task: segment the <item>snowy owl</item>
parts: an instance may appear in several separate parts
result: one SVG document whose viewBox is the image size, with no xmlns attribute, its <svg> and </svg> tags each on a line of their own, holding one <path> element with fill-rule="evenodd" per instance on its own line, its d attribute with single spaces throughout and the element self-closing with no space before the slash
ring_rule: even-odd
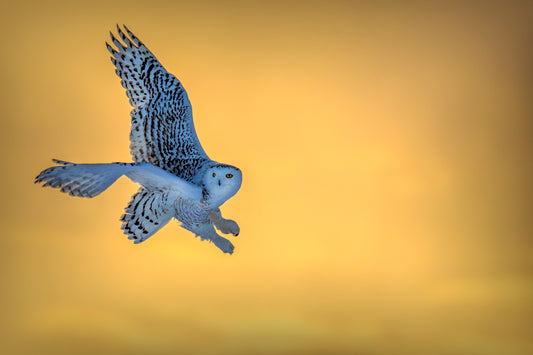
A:
<svg viewBox="0 0 533 355">
<path fill-rule="evenodd" d="M 222 217 L 219 207 L 239 191 L 242 181 L 242 171 L 236 167 L 211 160 L 204 151 L 197 137 L 194 126 L 191 105 L 186 92 L 178 79 L 167 71 L 145 45 L 125 26 L 123 31 L 117 24 L 118 34 L 122 42 L 111 33 L 111 41 L 115 47 L 105 43 L 132 108 L 131 117 L 130 150 L 134 163 L 77 164 L 53 159 L 57 165 L 42 171 L 34 181 L 55 188 L 72 196 L 87 197 L 91 198 L 99 195 L 123 175 L 142 186 L 132 197 L 121 218 L 123 232 L 136 244 L 143 242 L 169 222 L 173 217 L 180 221 L 182 227 L 204 240 L 209 240 L 225 253 L 233 254 L 234 247 L 230 241 L 217 234 L 215 227 L 222 233 L 237 236 L 240 230 L 236 222 Z"/>
</svg>

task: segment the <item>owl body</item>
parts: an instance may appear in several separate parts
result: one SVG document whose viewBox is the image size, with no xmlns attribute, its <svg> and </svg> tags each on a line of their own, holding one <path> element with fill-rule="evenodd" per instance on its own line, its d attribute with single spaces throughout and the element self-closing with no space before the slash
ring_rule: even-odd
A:
<svg viewBox="0 0 533 355">
<path fill-rule="evenodd" d="M 37 176 L 35 182 L 44 182 L 44 186 L 54 187 L 73 196 L 93 197 L 103 192 L 123 174 L 142 186 L 132 197 L 121 218 L 123 232 L 136 244 L 143 242 L 174 218 L 181 222 L 181 226 L 205 240 L 209 240 L 225 253 L 233 253 L 234 248 L 231 242 L 217 234 L 215 227 L 224 234 L 238 235 L 240 230 L 236 222 L 222 217 L 219 207 L 239 190 L 242 182 L 242 172 L 237 167 L 212 161 L 204 151 L 195 132 L 191 105 L 186 92 L 178 79 L 168 72 L 142 42 L 124 25 L 124 30 L 117 26 L 120 41 L 111 33 L 112 46 L 106 43 L 113 64 L 133 108 L 131 114 L 130 150 L 134 163 L 78 164 L 56 160 L 57 165 L 44 170 Z"/>
</svg>

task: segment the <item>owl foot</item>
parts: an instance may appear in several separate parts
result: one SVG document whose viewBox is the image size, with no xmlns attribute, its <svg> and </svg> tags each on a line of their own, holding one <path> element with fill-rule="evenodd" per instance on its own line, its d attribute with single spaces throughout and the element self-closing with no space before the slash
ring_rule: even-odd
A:
<svg viewBox="0 0 533 355">
<path fill-rule="evenodd" d="M 238 225 L 235 221 L 227 219 L 223 219 L 215 223 L 216 228 L 221 232 L 225 234 L 233 234 L 234 236 L 238 236 L 240 231 L 240 229 Z"/>
<path fill-rule="evenodd" d="M 212 241 L 217 247 L 225 253 L 232 254 L 233 254 L 234 248 L 233 244 L 228 240 L 222 237 L 217 237 L 219 238 L 213 238 Z"/>
<path fill-rule="evenodd" d="M 224 219 L 221 215 L 220 210 L 216 210 L 209 213 L 209 218 L 215 227 L 221 232 L 225 234 L 233 234 L 234 236 L 238 236 L 240 232 L 240 229 L 238 225 L 235 221 L 228 219 Z"/>
<path fill-rule="evenodd" d="M 204 240 L 210 240 L 218 248 L 225 253 L 232 254 L 234 250 L 233 244 L 228 240 L 218 235 L 211 221 L 207 221 L 204 223 L 200 224 L 184 225 L 181 226 L 191 231 L 197 236 Z"/>
</svg>

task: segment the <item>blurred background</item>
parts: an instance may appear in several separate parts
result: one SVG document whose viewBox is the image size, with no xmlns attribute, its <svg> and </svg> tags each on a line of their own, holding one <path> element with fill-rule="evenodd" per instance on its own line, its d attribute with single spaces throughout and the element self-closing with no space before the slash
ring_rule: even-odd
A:
<svg viewBox="0 0 533 355">
<path fill-rule="evenodd" d="M 533 7 L 529 1 L 476 2 L 200 1 L 83 1 L 13 1 L 0 4 L 3 53 L 0 60 L 2 180 L 0 275 L 2 354 L 420 354 L 517 355 L 533 353 L 532 183 L 532 63 Z M 240 167 L 245 174 L 241 191 L 221 208 L 225 217 L 237 220 L 242 228 L 231 257 L 179 227 L 175 220 L 146 242 L 135 246 L 121 233 L 119 217 L 137 187 L 125 177 L 96 199 L 78 199 L 33 184 L 33 178 L 55 158 L 79 162 L 129 161 L 130 108 L 104 45 L 116 23 L 125 23 L 182 82 L 188 92 L 200 141 L 212 159 Z"/>
</svg>

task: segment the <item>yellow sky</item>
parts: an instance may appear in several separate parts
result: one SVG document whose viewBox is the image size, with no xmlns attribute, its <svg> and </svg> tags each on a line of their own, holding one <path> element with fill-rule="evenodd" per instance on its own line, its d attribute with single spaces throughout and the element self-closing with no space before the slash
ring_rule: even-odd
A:
<svg viewBox="0 0 533 355">
<path fill-rule="evenodd" d="M 175 354 L 180 353 L 237 354 L 305 353 L 491 355 L 532 353 L 533 280 L 531 259 L 532 163 L 531 42 L 533 8 L 525 2 L 464 2 L 423 5 L 401 2 L 111 2 L 32 2 L 0 4 L 0 27 L 4 36 L 1 60 L 1 147 L 4 152 L 1 261 L 2 295 L 1 347 L 9 354 Z M 199 240 L 173 222 L 145 243 L 133 246 L 121 233 L 119 217 L 137 186 L 124 178 L 96 199 L 77 199 L 33 184 L 31 180 L 55 158 L 79 162 L 129 161 L 129 104 L 103 45 L 115 23 L 126 23 L 188 90 L 200 141 L 212 159 L 240 167 L 245 178 L 240 192 L 221 208 L 225 217 L 235 219 L 241 227 L 234 256 L 224 255 L 212 245 Z"/>
</svg>

